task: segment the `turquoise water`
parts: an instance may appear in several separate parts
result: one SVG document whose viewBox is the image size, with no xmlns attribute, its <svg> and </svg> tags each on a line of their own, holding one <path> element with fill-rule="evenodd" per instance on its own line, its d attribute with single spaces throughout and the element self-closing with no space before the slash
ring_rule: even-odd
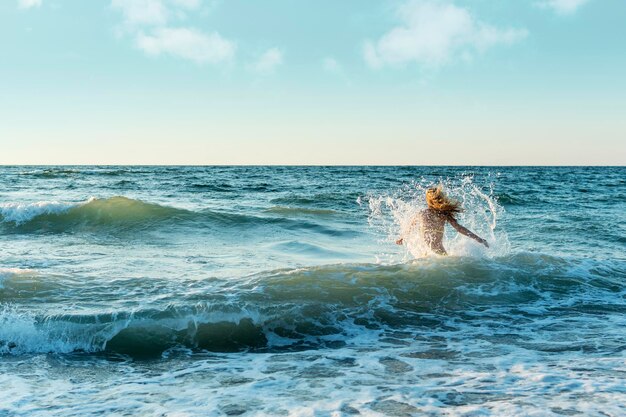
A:
<svg viewBox="0 0 626 417">
<path fill-rule="evenodd" d="M 0 416 L 160 415 L 165 416 L 277 415 L 296 416 L 403 415 L 496 416 L 626 415 L 626 169 L 622 167 L 532 168 L 488 167 L 0 167 L 0 384 Z M 465 206 L 458 221 L 489 241 L 489 250 L 447 228 L 445 245 L 452 257 L 430 255 L 417 235 L 408 236 L 406 247 L 393 244 L 424 204 L 423 190 L 438 183 Z"/>
</svg>

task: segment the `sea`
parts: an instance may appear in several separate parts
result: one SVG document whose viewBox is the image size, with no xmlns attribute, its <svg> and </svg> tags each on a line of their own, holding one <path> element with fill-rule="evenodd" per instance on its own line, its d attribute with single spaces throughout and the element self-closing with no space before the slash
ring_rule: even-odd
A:
<svg viewBox="0 0 626 417">
<path fill-rule="evenodd" d="M 0 171 L 0 416 L 613 416 L 626 416 L 626 167 L 514 167 L 98 166 L 1 166 Z M 432 255 L 411 225 L 425 206 L 424 191 L 437 185 L 465 208 L 456 220 L 488 241 L 488 249 L 447 226 L 443 243 L 450 256 Z"/>
</svg>

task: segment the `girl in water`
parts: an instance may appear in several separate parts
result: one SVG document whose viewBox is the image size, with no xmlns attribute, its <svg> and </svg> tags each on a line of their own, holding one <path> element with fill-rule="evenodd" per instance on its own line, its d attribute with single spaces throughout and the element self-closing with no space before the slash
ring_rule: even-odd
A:
<svg viewBox="0 0 626 417">
<path fill-rule="evenodd" d="M 419 221 L 422 236 L 425 243 L 434 253 L 441 255 L 448 255 L 442 243 L 446 221 L 460 233 L 473 239 L 489 248 L 489 246 L 486 240 L 481 238 L 457 222 L 454 216 L 464 210 L 460 206 L 459 202 L 452 200 L 445 195 L 441 186 L 427 190 L 426 195 L 427 208 L 419 213 L 413 220 L 409 230 L 410 233 Z M 395 242 L 399 245 L 403 244 L 405 238 L 401 237 Z"/>
</svg>

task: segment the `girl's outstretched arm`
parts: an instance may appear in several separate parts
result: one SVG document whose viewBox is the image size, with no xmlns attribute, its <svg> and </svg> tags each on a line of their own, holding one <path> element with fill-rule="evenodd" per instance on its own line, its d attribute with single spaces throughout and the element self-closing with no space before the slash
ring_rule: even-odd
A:
<svg viewBox="0 0 626 417">
<path fill-rule="evenodd" d="M 486 240 L 482 238 L 470 231 L 470 230 L 459 224 L 453 216 L 448 216 L 447 218 L 448 222 L 452 225 L 452 227 L 460 233 L 475 240 L 483 245 L 488 248 L 489 246 Z"/>
</svg>

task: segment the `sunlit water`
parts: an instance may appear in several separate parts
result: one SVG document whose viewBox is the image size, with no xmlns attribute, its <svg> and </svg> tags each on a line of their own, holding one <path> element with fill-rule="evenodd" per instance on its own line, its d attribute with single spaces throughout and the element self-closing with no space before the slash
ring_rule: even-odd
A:
<svg viewBox="0 0 626 417">
<path fill-rule="evenodd" d="M 169 416 L 271 415 L 362 416 L 444 415 L 449 416 L 626 416 L 626 168 L 268 167 L 0 167 L 0 416 L 160 415 Z M 406 236 L 407 246 L 393 244 L 424 205 L 424 189 L 439 184 L 464 205 L 458 221 L 489 241 L 489 250 L 448 228 L 445 244 L 452 257 L 430 256 L 417 235 Z"/>
</svg>

